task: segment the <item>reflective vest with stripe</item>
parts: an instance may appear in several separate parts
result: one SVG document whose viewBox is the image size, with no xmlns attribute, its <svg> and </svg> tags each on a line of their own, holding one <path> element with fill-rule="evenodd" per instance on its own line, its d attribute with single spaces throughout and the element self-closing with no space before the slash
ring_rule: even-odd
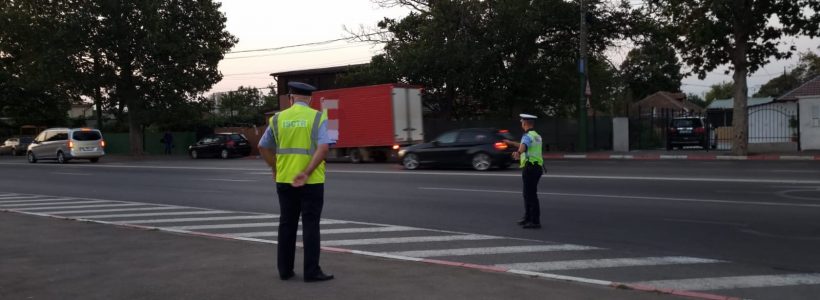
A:
<svg viewBox="0 0 820 300">
<path fill-rule="evenodd" d="M 533 130 L 531 130 L 526 133 L 530 138 L 531 142 L 526 151 L 522 156 L 520 160 L 520 167 L 523 168 L 526 164 L 528 162 L 539 165 L 539 166 L 543 166 L 542 142 L 542 138 L 538 133 Z"/>
<path fill-rule="evenodd" d="M 326 115 L 307 106 L 297 104 L 271 117 L 268 124 L 272 130 L 276 143 L 276 183 L 292 183 L 295 177 L 308 166 L 317 148 L 319 128 L 322 122 L 326 120 Z M 307 180 L 307 184 L 319 184 L 325 182 L 325 164 L 323 160 Z"/>
</svg>

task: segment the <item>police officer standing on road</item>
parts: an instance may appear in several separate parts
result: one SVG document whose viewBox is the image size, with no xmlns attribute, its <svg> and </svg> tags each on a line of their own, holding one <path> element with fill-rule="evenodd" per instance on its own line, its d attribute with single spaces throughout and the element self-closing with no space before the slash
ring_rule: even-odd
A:
<svg viewBox="0 0 820 300">
<path fill-rule="evenodd" d="M 332 280 L 335 276 L 324 273 L 319 265 L 320 247 L 320 231 L 319 226 L 323 203 L 325 175 L 325 164 L 324 159 L 328 151 L 330 142 L 327 132 L 327 116 L 309 107 L 311 93 L 317 89 L 313 86 L 299 82 L 289 82 L 289 87 L 292 106 L 270 118 L 268 127 L 259 143 L 259 149 L 266 162 L 272 169 L 281 211 L 278 230 L 277 265 L 281 280 L 288 280 L 294 276 L 295 247 L 300 215 L 302 219 L 304 252 L 304 282 Z"/>
<path fill-rule="evenodd" d="M 522 128 L 525 132 L 520 143 L 504 140 L 505 143 L 518 148 L 513 154 L 514 158 L 519 159 L 522 170 L 523 184 L 523 194 L 525 205 L 525 213 L 523 218 L 517 223 L 527 229 L 536 229 L 541 228 L 540 217 L 540 206 L 537 193 L 538 187 L 538 183 L 543 174 L 543 168 L 544 162 L 542 152 L 542 139 L 540 135 L 534 131 L 534 123 L 537 118 L 536 116 L 527 114 L 520 114 Z"/>
</svg>

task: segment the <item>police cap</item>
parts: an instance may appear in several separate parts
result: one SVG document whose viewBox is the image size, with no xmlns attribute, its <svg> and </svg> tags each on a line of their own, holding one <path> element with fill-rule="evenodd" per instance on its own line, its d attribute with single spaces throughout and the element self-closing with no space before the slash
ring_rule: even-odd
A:
<svg viewBox="0 0 820 300">
<path fill-rule="evenodd" d="M 523 120 L 528 120 L 533 121 L 537 119 L 538 117 L 534 115 L 526 114 L 521 114 L 519 115 L 522 121 Z"/>
<path fill-rule="evenodd" d="M 317 90 L 317 88 L 311 85 L 301 82 L 297 82 L 293 81 L 288 83 L 288 86 L 291 94 L 310 96 L 312 92 Z"/>
</svg>

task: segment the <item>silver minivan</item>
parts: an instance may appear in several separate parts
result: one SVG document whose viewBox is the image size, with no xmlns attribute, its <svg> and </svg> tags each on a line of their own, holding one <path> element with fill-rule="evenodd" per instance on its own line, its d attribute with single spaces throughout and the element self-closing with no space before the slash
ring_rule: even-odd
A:
<svg viewBox="0 0 820 300">
<path fill-rule="evenodd" d="M 92 162 L 98 162 L 100 157 L 105 156 L 105 142 L 101 133 L 98 129 L 82 128 L 51 128 L 40 133 L 29 146 L 27 152 L 27 158 L 30 163 L 35 163 L 39 160 L 55 160 L 59 163 L 65 163 L 72 159 L 88 159 Z"/>
</svg>

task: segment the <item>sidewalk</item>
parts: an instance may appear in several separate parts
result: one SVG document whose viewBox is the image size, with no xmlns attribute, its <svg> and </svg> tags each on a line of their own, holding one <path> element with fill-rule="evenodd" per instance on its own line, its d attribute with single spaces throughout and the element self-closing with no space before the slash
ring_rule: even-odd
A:
<svg viewBox="0 0 820 300">
<path fill-rule="evenodd" d="M 182 235 L 0 212 L 0 299 L 7 299 L 681 299 L 674 296 L 513 275 L 486 271 L 330 252 L 322 252 L 322 264 L 325 271 L 337 275 L 336 279 L 328 282 L 308 283 L 301 282 L 301 251 L 297 251 L 297 278 L 282 282 L 277 277 L 275 245 Z"/>
</svg>

